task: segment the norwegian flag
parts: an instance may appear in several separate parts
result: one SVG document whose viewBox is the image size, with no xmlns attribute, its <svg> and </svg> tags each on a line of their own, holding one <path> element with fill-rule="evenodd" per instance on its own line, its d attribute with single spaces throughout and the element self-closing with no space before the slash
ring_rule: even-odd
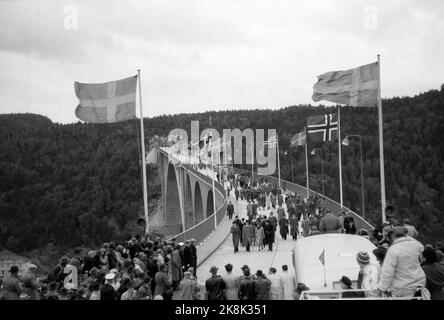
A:
<svg viewBox="0 0 444 320">
<path fill-rule="evenodd" d="M 312 141 L 318 142 L 321 141 L 330 141 L 334 140 L 337 136 L 338 123 L 337 112 L 332 114 L 327 114 L 314 116 L 307 118 L 307 133 Z"/>
</svg>

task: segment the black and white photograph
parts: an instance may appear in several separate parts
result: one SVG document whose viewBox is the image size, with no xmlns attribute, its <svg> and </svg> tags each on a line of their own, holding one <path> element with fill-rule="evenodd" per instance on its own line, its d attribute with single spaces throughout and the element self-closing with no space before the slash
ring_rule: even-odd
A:
<svg viewBox="0 0 444 320">
<path fill-rule="evenodd" d="M 349 305 L 367 299 L 390 305 L 391 301 L 444 300 L 444 2 L 440 0 L 95 0 L 0 0 L 0 310 L 13 299 L 17 309 L 33 300 L 71 300 L 70 307 L 95 305 L 88 300 L 111 301 L 111 305 L 125 304 L 116 300 L 146 300 L 131 309 L 164 313 L 162 318 L 269 317 L 280 309 L 290 313 L 311 300 L 340 300 Z"/>
</svg>

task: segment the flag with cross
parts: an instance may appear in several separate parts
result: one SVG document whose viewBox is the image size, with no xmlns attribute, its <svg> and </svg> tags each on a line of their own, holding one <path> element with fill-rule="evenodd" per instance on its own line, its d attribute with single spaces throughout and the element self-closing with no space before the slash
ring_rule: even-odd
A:
<svg viewBox="0 0 444 320">
<path fill-rule="evenodd" d="M 337 138 L 338 123 L 337 116 L 337 112 L 332 114 L 328 114 L 312 116 L 307 119 L 307 133 L 311 141 L 315 142 L 332 141 Z"/>
<path fill-rule="evenodd" d="M 306 143 L 306 129 L 304 129 L 304 130 L 300 132 L 293 136 L 290 140 L 290 148 L 292 148 L 305 145 Z"/>
<path fill-rule="evenodd" d="M 137 75 L 123 79 L 102 83 L 85 83 L 75 82 L 74 85 L 76 95 L 80 101 L 75 111 L 76 116 L 81 120 L 91 123 L 113 123 L 133 119 L 136 117 L 136 101 Z"/>
<path fill-rule="evenodd" d="M 342 71 L 335 71 L 327 72 L 318 76 L 318 81 L 313 87 L 313 94 L 312 98 L 315 102 L 323 100 L 358 107 L 376 107 L 378 98 L 379 69 L 378 62 L 373 63 Z"/>
</svg>

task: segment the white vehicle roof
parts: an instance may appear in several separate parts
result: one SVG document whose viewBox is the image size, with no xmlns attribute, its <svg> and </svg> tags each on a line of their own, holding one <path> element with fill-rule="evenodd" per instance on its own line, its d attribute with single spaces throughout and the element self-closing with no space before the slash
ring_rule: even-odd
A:
<svg viewBox="0 0 444 320">
<path fill-rule="evenodd" d="M 369 240 L 361 236 L 346 234 L 331 233 L 333 234 L 320 234 L 298 239 L 296 242 L 293 253 L 294 264 L 297 282 L 304 284 L 312 290 L 327 290 L 338 289 L 333 287 L 333 283 L 338 281 L 343 276 L 349 277 L 352 281 L 356 281 L 359 273 L 359 266 L 356 260 L 357 253 L 361 251 L 365 251 L 369 254 L 371 263 L 378 264 L 377 260 L 372 251 L 376 248 Z M 324 286 L 324 267 L 319 258 L 325 248 L 325 276 L 327 286 Z"/>
</svg>

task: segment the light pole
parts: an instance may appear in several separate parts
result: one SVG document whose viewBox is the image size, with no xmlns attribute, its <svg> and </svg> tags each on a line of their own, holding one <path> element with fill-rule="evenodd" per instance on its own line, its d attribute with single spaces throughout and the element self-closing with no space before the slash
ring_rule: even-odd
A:
<svg viewBox="0 0 444 320">
<path fill-rule="evenodd" d="M 365 220 L 365 209 L 364 190 L 364 180 L 363 165 L 363 161 L 362 142 L 362 136 L 360 135 L 347 135 L 342 142 L 342 145 L 347 146 L 349 146 L 350 142 L 349 138 L 354 137 L 359 137 L 360 155 L 361 177 L 361 192 L 362 210 L 362 216 Z"/>
<path fill-rule="evenodd" d="M 321 173 L 322 189 L 322 193 L 325 197 L 324 179 L 324 166 L 323 149 L 321 148 L 314 148 L 311 152 L 312 155 L 316 155 L 316 149 L 317 149 L 321 151 Z"/>
</svg>

